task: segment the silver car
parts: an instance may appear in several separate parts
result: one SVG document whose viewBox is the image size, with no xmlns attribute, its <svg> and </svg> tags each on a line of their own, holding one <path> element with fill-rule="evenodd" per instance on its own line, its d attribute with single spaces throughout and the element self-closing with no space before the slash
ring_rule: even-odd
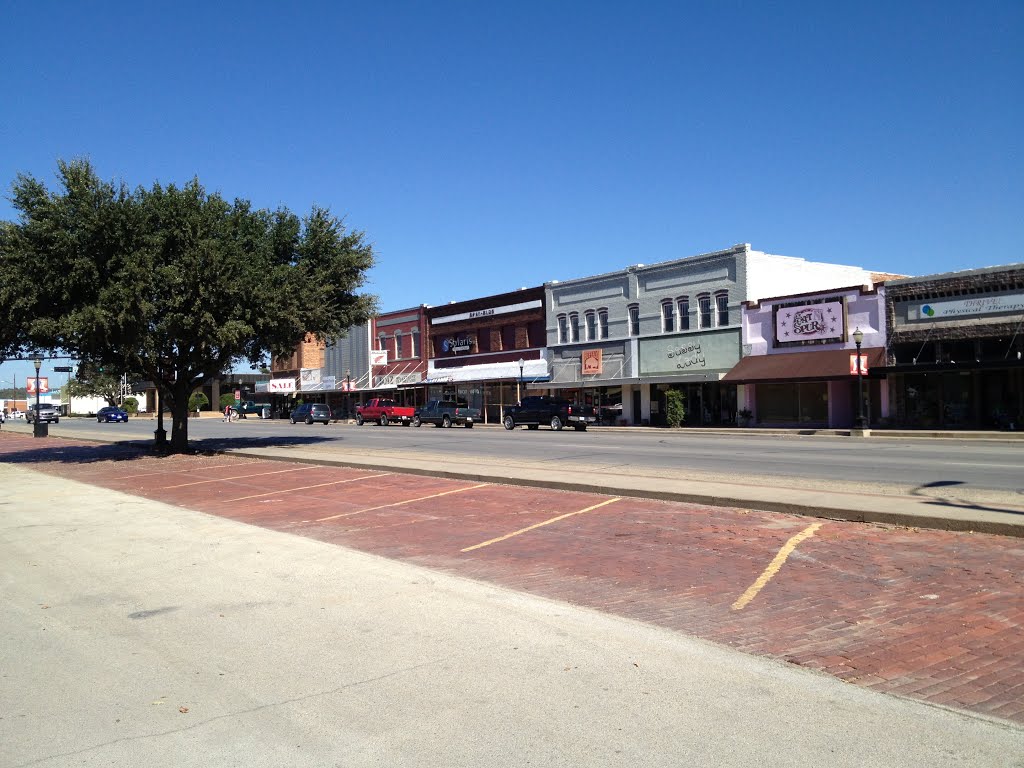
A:
<svg viewBox="0 0 1024 768">
<path fill-rule="evenodd" d="M 38 421 L 41 423 L 59 423 L 59 416 L 55 407 L 51 404 L 40 404 L 38 408 Z M 33 423 L 36 419 L 36 407 L 33 403 L 29 408 L 26 414 L 27 423 Z"/>
</svg>

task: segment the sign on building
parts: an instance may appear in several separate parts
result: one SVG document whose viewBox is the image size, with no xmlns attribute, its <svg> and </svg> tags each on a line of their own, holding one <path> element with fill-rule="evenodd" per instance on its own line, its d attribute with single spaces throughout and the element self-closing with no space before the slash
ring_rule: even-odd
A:
<svg viewBox="0 0 1024 768">
<path fill-rule="evenodd" d="M 777 345 L 813 341 L 821 343 L 839 341 L 843 340 L 845 329 L 845 314 L 842 299 L 810 304 L 782 306 L 775 307 L 774 323 L 775 339 Z"/>
<path fill-rule="evenodd" d="M 585 350 L 582 352 L 581 369 L 583 375 L 598 375 L 603 374 L 603 349 L 594 349 L 592 350 Z"/>
<path fill-rule="evenodd" d="M 370 350 L 370 366 L 384 366 L 388 365 L 388 354 L 387 350 Z"/>
<path fill-rule="evenodd" d="M 294 378 L 282 378 L 280 379 L 272 379 L 267 382 L 267 393 L 288 394 L 296 393 L 296 382 Z"/>
</svg>

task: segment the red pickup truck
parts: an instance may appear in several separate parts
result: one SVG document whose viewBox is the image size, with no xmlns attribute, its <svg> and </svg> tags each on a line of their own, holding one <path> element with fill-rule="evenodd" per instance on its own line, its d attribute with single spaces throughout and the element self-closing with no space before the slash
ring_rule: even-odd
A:
<svg viewBox="0 0 1024 768">
<path fill-rule="evenodd" d="M 355 416 L 356 424 L 360 426 L 366 422 L 376 423 L 385 426 L 393 422 L 400 422 L 404 426 L 410 426 L 414 415 L 415 409 L 411 407 L 398 406 L 392 399 L 372 398 L 363 405 L 357 407 Z"/>
</svg>

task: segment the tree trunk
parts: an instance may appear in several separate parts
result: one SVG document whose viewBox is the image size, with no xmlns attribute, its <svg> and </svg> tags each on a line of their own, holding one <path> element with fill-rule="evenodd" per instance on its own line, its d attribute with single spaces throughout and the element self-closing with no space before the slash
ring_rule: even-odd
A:
<svg viewBox="0 0 1024 768">
<path fill-rule="evenodd" d="M 189 415 L 188 392 L 175 389 L 171 404 L 172 426 L 170 447 L 171 453 L 184 453 L 188 451 L 188 423 Z"/>
</svg>

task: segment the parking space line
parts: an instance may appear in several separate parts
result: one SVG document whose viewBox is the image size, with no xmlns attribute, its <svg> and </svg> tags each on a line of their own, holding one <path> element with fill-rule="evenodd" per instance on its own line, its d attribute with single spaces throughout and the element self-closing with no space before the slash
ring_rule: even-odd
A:
<svg viewBox="0 0 1024 768">
<path fill-rule="evenodd" d="M 759 592 L 776 574 L 788 558 L 800 543 L 813 535 L 825 523 L 814 523 L 789 539 L 778 552 L 775 557 L 758 578 L 731 606 L 732 610 L 741 610 L 754 599 Z"/>
<path fill-rule="evenodd" d="M 622 497 L 615 497 L 604 501 L 590 507 L 577 511 L 564 514 L 499 537 L 460 550 L 460 552 L 465 553 L 491 545 L 514 537 L 530 531 L 573 516 L 589 512 L 612 503 L 619 501 Z"/>
<path fill-rule="evenodd" d="M 291 468 L 253 474 L 242 475 L 220 478 L 209 479 L 169 486 L 159 489 L 166 490 L 191 486 L 207 483 L 212 483 L 238 479 L 242 479 L 256 477 L 306 470 L 314 468 L 313 466 L 302 466 Z"/>
<path fill-rule="evenodd" d="M 347 513 L 343 513 L 313 520 L 312 522 L 323 522 L 381 509 L 398 506 L 431 499 L 480 488 L 490 485 L 485 483 L 464 488 L 460 488 L 431 495 L 377 506 Z M 310 522 L 312 521 L 301 521 L 304 522 Z"/>
<path fill-rule="evenodd" d="M 289 489 L 283 489 L 264 493 L 256 494 L 224 500 L 225 503 L 270 496 L 287 494 L 316 488 L 365 480 L 376 478 L 391 474 L 391 472 L 379 472 L 372 475 L 363 476 L 324 483 Z"/>
<path fill-rule="evenodd" d="M 171 468 L 157 471 L 141 473 L 133 475 L 118 475 L 116 479 L 121 480 L 134 479 L 143 477 L 170 474 L 176 474 L 188 471 L 191 467 L 186 466 L 175 469 Z M 206 466 L 198 466 L 194 468 L 198 470 L 216 469 L 243 465 L 240 461 L 231 464 Z M 257 462 L 245 462 L 243 463 L 251 464 Z"/>
</svg>

